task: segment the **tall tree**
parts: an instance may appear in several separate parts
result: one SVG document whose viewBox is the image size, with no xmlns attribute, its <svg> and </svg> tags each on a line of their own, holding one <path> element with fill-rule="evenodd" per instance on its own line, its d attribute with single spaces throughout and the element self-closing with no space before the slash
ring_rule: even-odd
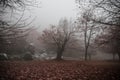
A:
<svg viewBox="0 0 120 80">
<path fill-rule="evenodd" d="M 107 28 L 105 31 L 105 32 L 100 35 L 96 36 L 95 43 L 98 47 L 99 50 L 106 53 L 114 55 L 113 56 L 113 60 L 115 60 L 115 56 L 117 53 L 117 49 L 116 51 L 117 47 L 116 44 L 117 46 L 117 41 L 114 39 L 112 35 L 113 35 L 113 31 L 112 33 L 110 28 Z"/>
<path fill-rule="evenodd" d="M 98 19 L 94 20 L 96 19 L 92 19 L 93 21 L 99 24 L 104 24 L 104 26 L 106 26 L 110 29 L 109 34 L 111 34 L 111 36 L 109 36 L 108 41 L 110 42 L 112 41 L 113 43 L 116 42 L 115 46 L 114 44 L 114 49 L 117 49 L 115 50 L 119 57 L 119 61 L 120 59 L 120 45 L 119 47 L 120 41 L 120 1 L 118 0 L 85 0 L 84 2 L 88 1 L 87 2 L 92 6 L 92 9 L 96 10 L 96 12 Z M 76 0 L 78 4 L 78 2 L 80 3 L 84 1 L 81 0 Z M 102 19 L 99 19 L 99 17 L 102 17 Z"/>
<path fill-rule="evenodd" d="M 95 35 L 99 33 L 98 32 L 100 29 L 91 19 L 94 17 L 92 12 L 90 11 L 92 10 L 86 10 L 86 11 L 82 13 L 81 18 L 80 16 L 78 26 L 80 29 L 80 31 L 83 36 L 84 40 L 85 54 L 85 60 L 89 59 L 87 58 L 88 56 L 88 51 L 91 44 L 92 43 L 93 43 Z"/>
<path fill-rule="evenodd" d="M 47 48 L 49 46 L 55 50 L 57 54 L 56 58 L 57 60 L 61 60 L 62 58 L 63 53 L 66 49 L 68 45 L 73 44 L 74 41 L 75 43 L 75 35 L 76 29 L 72 22 L 70 24 L 69 21 L 66 19 L 60 21 L 58 26 L 53 26 L 49 29 L 44 30 L 40 38 L 43 42 L 43 43 L 47 45 Z"/>
<path fill-rule="evenodd" d="M 119 61 L 120 59 L 120 44 L 119 46 L 120 42 L 120 1 L 118 0 L 102 0 L 98 1 L 94 0 L 94 4 L 96 8 L 98 8 L 102 9 L 102 11 L 103 13 L 101 14 L 107 14 L 103 17 L 105 17 L 104 23 L 103 21 L 96 20 L 98 21 L 94 20 L 95 22 L 107 25 L 109 29 L 109 34 L 111 35 L 107 35 L 110 37 L 107 39 L 107 41 L 113 43 L 111 44 L 115 44 L 113 46 L 115 53 L 117 53 L 119 57 Z"/>
<path fill-rule="evenodd" d="M 8 44 L 10 39 L 14 39 L 19 37 L 19 38 L 24 36 L 28 34 L 28 33 L 31 29 L 32 28 L 28 28 L 28 26 L 31 22 L 27 24 L 25 24 L 25 22 L 18 23 L 22 20 L 24 13 L 24 11 L 27 5 L 30 5 L 31 1 L 25 0 L 27 1 L 21 0 L 0 0 L 0 53 L 5 52 L 7 44 Z M 8 20 L 8 18 L 5 18 L 5 15 L 14 14 L 13 12 L 21 12 L 19 11 L 23 12 L 19 19 L 18 19 L 16 23 L 12 23 L 14 22 Z M 12 17 L 14 17 L 13 15 Z"/>
</svg>

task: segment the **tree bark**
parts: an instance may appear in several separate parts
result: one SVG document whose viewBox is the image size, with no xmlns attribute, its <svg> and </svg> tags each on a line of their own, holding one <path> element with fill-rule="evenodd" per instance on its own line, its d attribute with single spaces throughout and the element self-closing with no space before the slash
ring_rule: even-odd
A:
<svg viewBox="0 0 120 80">
<path fill-rule="evenodd" d="M 63 43 L 62 47 L 58 47 L 56 60 L 62 60 L 62 56 L 65 49 L 65 47 L 67 43 L 68 39 L 67 38 L 63 41 L 65 42 Z"/>
<path fill-rule="evenodd" d="M 89 54 L 89 60 L 91 60 L 91 54 Z"/>
<path fill-rule="evenodd" d="M 62 58 L 63 50 L 59 50 L 58 49 L 57 54 L 56 60 L 62 60 Z"/>
<path fill-rule="evenodd" d="M 113 53 L 113 62 L 115 59 L 115 53 Z"/>
<path fill-rule="evenodd" d="M 119 61 L 120 63 L 120 53 L 118 53 Z"/>
<path fill-rule="evenodd" d="M 85 62 L 87 60 L 88 52 L 88 47 L 85 47 Z"/>
</svg>

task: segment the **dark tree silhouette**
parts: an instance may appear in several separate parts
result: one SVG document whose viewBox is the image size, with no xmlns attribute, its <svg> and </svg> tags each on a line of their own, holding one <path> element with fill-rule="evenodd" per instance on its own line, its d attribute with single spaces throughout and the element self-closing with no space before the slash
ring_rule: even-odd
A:
<svg viewBox="0 0 120 80">
<path fill-rule="evenodd" d="M 5 52 L 6 52 L 5 49 L 6 51 L 6 47 L 9 43 L 10 38 L 11 39 L 15 39 L 14 40 L 21 37 L 25 37 L 31 30 L 33 28 L 28 28 L 28 26 L 31 22 L 27 24 L 24 23 L 23 25 L 23 22 L 19 23 L 22 19 L 24 14 L 24 11 L 27 5 L 31 3 L 31 1 L 25 0 L 26 1 L 22 0 L 0 0 L 0 53 Z M 14 13 L 12 12 L 16 11 L 20 12 L 19 11 L 23 12 L 21 16 L 20 14 L 20 17 L 17 21 L 16 23 L 12 23 L 12 21 L 9 21 L 8 18 L 4 18 L 5 15 L 14 14 Z"/>
<path fill-rule="evenodd" d="M 79 20 L 78 25 L 79 29 L 80 27 L 80 34 L 82 34 L 84 39 L 85 55 L 85 60 L 89 59 L 87 58 L 88 56 L 88 51 L 91 44 L 92 42 L 93 44 L 94 38 L 94 36 L 99 33 L 97 32 L 101 29 L 96 25 L 97 24 L 93 22 L 92 19 L 94 16 L 92 12 L 90 11 L 92 10 L 86 10 L 86 11 L 82 13 L 81 17 L 77 20 Z"/>
<path fill-rule="evenodd" d="M 62 58 L 63 53 L 66 49 L 68 46 L 68 45 L 73 44 L 74 41 L 75 43 L 75 34 L 76 30 L 74 25 L 73 24 L 68 22 L 68 20 L 64 19 L 65 20 L 61 20 L 58 26 L 53 26 L 49 29 L 44 30 L 41 36 L 40 35 L 40 39 L 44 42 L 43 43 L 47 45 L 47 47 L 50 46 L 48 47 L 54 48 L 57 54 L 57 55 L 56 59 L 59 60 L 63 59 Z"/>
<path fill-rule="evenodd" d="M 111 42 L 114 44 L 113 47 L 115 49 L 115 53 L 117 53 L 119 57 L 119 61 L 120 59 L 120 44 L 119 46 L 120 42 L 120 1 L 118 0 L 102 0 L 98 1 L 94 0 L 94 4 L 96 8 L 101 8 L 103 10 L 106 15 L 105 17 L 104 15 L 105 19 L 103 23 L 103 21 L 99 21 L 98 19 L 98 21 L 94 20 L 95 22 L 103 24 L 108 25 L 109 29 L 109 34 L 111 35 L 107 35 L 110 37 L 106 40 L 109 42 L 113 41 Z"/>
<path fill-rule="evenodd" d="M 102 26 L 106 26 L 108 27 L 110 31 L 109 30 L 109 34 L 111 34 L 111 35 L 108 39 L 109 43 L 111 41 L 117 42 L 116 43 L 114 46 L 115 50 L 116 48 L 116 52 L 118 55 L 120 60 L 120 44 L 119 46 L 120 42 L 120 1 L 118 0 L 98 0 L 100 1 L 96 0 L 84 0 L 84 2 L 81 0 L 76 0 L 76 2 L 80 4 L 82 2 L 84 3 L 85 1 L 90 2 L 87 4 L 87 7 L 88 5 L 89 4 L 90 8 L 89 6 L 88 8 L 94 9 L 92 10 L 97 11 L 99 10 L 100 13 L 95 16 L 98 16 L 98 19 L 92 19 L 93 21 L 99 24 L 105 24 Z M 99 18 L 100 17 L 102 18 Z"/>
</svg>

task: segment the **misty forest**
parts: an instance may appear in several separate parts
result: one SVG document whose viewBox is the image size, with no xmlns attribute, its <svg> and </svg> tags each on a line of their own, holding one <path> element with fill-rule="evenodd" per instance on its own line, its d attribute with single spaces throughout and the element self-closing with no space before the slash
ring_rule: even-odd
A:
<svg viewBox="0 0 120 80">
<path fill-rule="evenodd" d="M 120 0 L 50 0 L 52 1 L 46 0 L 0 0 L 0 80 L 120 80 Z"/>
</svg>

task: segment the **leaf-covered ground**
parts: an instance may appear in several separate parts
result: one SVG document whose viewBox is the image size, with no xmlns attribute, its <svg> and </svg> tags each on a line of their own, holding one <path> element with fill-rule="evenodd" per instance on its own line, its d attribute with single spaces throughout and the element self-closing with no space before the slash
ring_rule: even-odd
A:
<svg viewBox="0 0 120 80">
<path fill-rule="evenodd" d="M 87 61 L 89 62 L 81 61 L 25 61 L 7 61 L 5 62 L 0 62 L 0 80 L 120 80 L 120 64 L 116 62 L 97 61 Z"/>
</svg>

